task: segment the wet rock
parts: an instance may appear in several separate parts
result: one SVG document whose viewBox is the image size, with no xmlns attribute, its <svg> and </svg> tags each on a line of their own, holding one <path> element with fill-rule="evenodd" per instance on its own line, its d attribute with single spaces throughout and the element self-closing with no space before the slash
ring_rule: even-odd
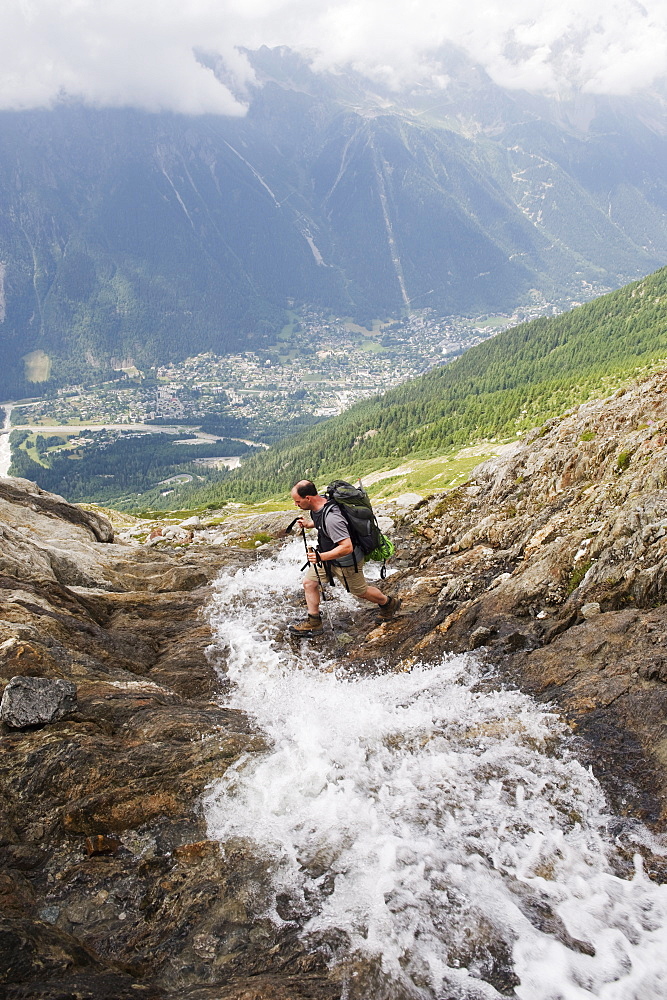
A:
<svg viewBox="0 0 667 1000">
<path fill-rule="evenodd" d="M 225 564 L 246 565 L 255 555 L 239 550 L 200 551 L 195 559 L 100 542 L 73 511 L 59 520 L 58 505 L 32 509 L 33 488 L 11 481 L 21 500 L 12 505 L 5 490 L 0 599 L 0 686 L 5 686 L 3 716 L 25 728 L 5 725 L 0 733 L 0 907 L 2 915 L 0 962 L 9 996 L 22 998 L 77 996 L 106 1000 L 145 995 L 156 998 L 175 996 L 194 982 L 214 981 L 205 961 L 193 948 L 194 937 L 211 935 L 219 912 L 207 902 L 220 898 L 221 913 L 231 911 L 244 885 L 226 886 L 221 852 L 200 846 L 207 835 L 198 805 L 207 785 L 242 755 L 263 750 L 264 745 L 241 713 L 223 710 L 209 700 L 217 689 L 217 674 L 206 653 L 212 634 L 199 613 L 208 598 L 207 586 Z M 44 710 L 7 714 L 18 693 L 78 692 L 65 716 L 62 699 L 47 726 Z M 228 948 L 221 978 L 242 974 L 254 918 L 247 917 L 247 926 L 233 931 L 247 943 Z M 96 571 L 95 586 L 62 582 L 62 553 Z M 256 947 L 255 972 L 263 971 L 260 956 L 267 946 Z M 290 953 L 296 957 L 303 951 L 293 933 Z M 166 983 L 154 985 L 164 967 Z M 175 987 L 171 961 L 179 968 Z M 160 909 L 166 892 L 168 909 Z"/>
<path fill-rule="evenodd" d="M 44 978 L 24 985 L 16 983 L 9 986 L 5 995 L 5 1000 L 121 1000 L 167 1000 L 168 994 L 153 985 L 139 982 L 129 974 L 121 972 L 94 972 L 60 976 L 54 981 L 45 977 L 50 970 L 46 969 Z"/>
<path fill-rule="evenodd" d="M 65 680 L 26 676 L 16 676 L 11 678 L 4 690 L 0 707 L 0 717 L 6 725 L 17 729 L 56 722 L 75 710 L 77 693 L 75 684 Z"/>
<path fill-rule="evenodd" d="M 0 984 L 20 984 L 33 977 L 33 970 L 38 968 L 42 977 L 57 976 L 76 966 L 81 969 L 100 970 L 100 964 L 89 950 L 72 936 L 42 922 L 33 922 L 28 919 L 14 919 L 0 918 Z M 22 995 L 33 998 L 40 995 L 28 990 Z"/>
<path fill-rule="evenodd" d="M 503 646 L 505 652 L 513 652 L 524 648 L 530 644 L 530 638 L 520 631 L 512 632 L 504 638 Z"/>
<path fill-rule="evenodd" d="M 524 687 L 539 697 L 559 704 L 579 733 L 589 740 L 590 764 L 610 792 L 617 810 L 622 814 L 633 811 L 647 821 L 661 825 L 667 820 L 667 777 L 661 755 L 664 744 L 664 720 L 667 716 L 667 685 L 660 681 L 663 643 L 667 638 L 667 606 L 642 612 L 634 610 L 602 613 L 561 633 L 549 645 L 515 656 L 514 668 L 519 670 Z"/>
<path fill-rule="evenodd" d="M 472 650 L 485 646 L 491 639 L 494 633 L 492 629 L 484 627 L 479 627 L 470 634 L 469 647 Z"/>
<path fill-rule="evenodd" d="M 62 820 L 65 830 L 72 833 L 91 834 L 98 830 L 110 830 L 117 832 L 146 825 L 158 817 L 178 815 L 182 812 L 182 806 L 177 797 L 165 789 L 150 790 L 143 783 L 123 789 L 116 787 L 108 792 L 83 798 L 70 803 L 62 812 Z"/>
<path fill-rule="evenodd" d="M 187 1000 L 339 1000 L 343 994 L 343 988 L 340 983 L 323 976 L 260 975 L 251 977 L 236 978 L 228 983 L 215 986 L 201 986 L 187 992 Z"/>
<path fill-rule="evenodd" d="M 185 865 L 198 864 L 205 858 L 212 855 L 217 856 L 220 852 L 220 845 L 218 841 L 205 840 L 196 843 L 179 845 L 174 851 L 174 858 L 181 864 Z"/>
</svg>

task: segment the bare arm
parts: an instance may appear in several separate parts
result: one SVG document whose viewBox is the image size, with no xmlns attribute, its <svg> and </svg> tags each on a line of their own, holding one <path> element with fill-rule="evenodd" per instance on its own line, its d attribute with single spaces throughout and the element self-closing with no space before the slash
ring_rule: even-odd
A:
<svg viewBox="0 0 667 1000">
<path fill-rule="evenodd" d="M 332 549 L 324 553 L 320 553 L 320 559 L 324 561 L 334 560 L 338 558 L 352 553 L 354 548 L 353 543 L 349 537 L 344 539 Z"/>
<path fill-rule="evenodd" d="M 319 556 L 319 561 L 330 561 L 352 553 L 354 548 L 351 538 L 342 539 L 342 541 L 332 549 L 325 552 L 316 553 L 309 551 L 308 558 L 310 562 L 316 562 Z"/>
</svg>

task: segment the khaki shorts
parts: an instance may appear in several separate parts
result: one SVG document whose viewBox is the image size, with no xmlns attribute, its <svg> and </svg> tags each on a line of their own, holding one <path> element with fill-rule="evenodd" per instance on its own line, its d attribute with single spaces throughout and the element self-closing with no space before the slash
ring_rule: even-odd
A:
<svg viewBox="0 0 667 1000">
<path fill-rule="evenodd" d="M 343 588 L 347 582 L 347 588 L 352 595 L 359 596 L 365 592 L 369 585 L 363 574 L 363 561 L 357 561 L 358 570 L 356 573 L 354 566 L 346 567 L 331 566 L 331 569 L 336 579 L 340 581 Z M 312 580 L 316 582 L 320 581 L 324 585 L 328 584 L 327 573 L 323 565 L 316 568 L 311 564 L 308 568 L 305 574 L 305 579 Z"/>
</svg>

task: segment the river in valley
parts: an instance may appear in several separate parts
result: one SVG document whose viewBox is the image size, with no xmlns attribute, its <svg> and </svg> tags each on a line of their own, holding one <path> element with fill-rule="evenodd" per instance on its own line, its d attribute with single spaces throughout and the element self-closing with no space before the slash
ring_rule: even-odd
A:
<svg viewBox="0 0 667 1000">
<path fill-rule="evenodd" d="M 11 428 L 11 413 L 13 408 L 12 404 L 7 402 L 2 405 L 5 413 L 5 417 L 2 429 L 0 431 L 0 476 L 7 476 L 11 461 L 11 448 L 9 439 Z"/>
<path fill-rule="evenodd" d="M 505 689 L 473 655 L 449 656 L 432 663 L 356 673 L 332 634 L 294 649 L 281 638 L 283 626 L 298 613 L 302 548 L 293 542 L 274 557 L 220 577 L 211 613 L 220 658 L 226 660 L 223 703 L 246 712 L 265 735 L 270 751 L 245 757 L 216 784 L 205 803 L 209 833 L 224 845 L 242 842 L 265 859 L 271 883 L 257 904 L 277 924 L 298 924 L 305 948 L 322 951 L 341 982 L 341 996 L 347 1000 L 574 1000 L 663 1000 L 667 995 L 667 888 L 644 875 L 640 852 L 663 850 L 639 824 L 611 817 L 600 784 L 576 759 L 570 732 L 558 717 L 519 691 Z M 330 623 L 355 601 L 338 588 L 328 604 Z"/>
</svg>

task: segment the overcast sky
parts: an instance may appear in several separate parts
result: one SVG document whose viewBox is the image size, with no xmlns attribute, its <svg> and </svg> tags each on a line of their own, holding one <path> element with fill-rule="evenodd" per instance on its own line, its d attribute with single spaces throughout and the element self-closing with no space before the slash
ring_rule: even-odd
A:
<svg viewBox="0 0 667 1000">
<path fill-rule="evenodd" d="M 0 0 L 0 108 L 46 107 L 71 97 L 99 105 L 130 105 L 151 110 L 169 109 L 187 113 L 243 114 L 245 107 L 195 55 L 206 52 L 209 62 L 220 56 L 241 88 L 253 75 L 238 47 L 287 45 L 309 54 L 318 69 L 353 66 L 396 88 L 422 83 L 446 85 L 436 51 L 447 40 L 463 46 L 502 85 L 550 92 L 577 89 L 585 92 L 625 94 L 644 89 L 667 71 L 667 0 L 476 0 L 211 0 Z"/>
</svg>

